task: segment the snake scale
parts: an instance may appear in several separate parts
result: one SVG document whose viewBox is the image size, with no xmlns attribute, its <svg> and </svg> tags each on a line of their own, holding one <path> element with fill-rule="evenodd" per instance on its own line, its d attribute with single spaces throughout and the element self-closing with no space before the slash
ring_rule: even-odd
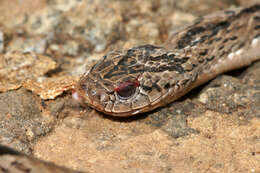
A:
<svg viewBox="0 0 260 173">
<path fill-rule="evenodd" d="M 145 45 L 136 46 L 127 50 L 109 52 L 100 60 L 86 73 L 81 77 L 76 87 L 76 97 L 85 103 L 103 113 L 118 116 L 129 116 L 149 111 L 167 104 L 179 98 L 194 88 L 210 80 L 220 74 L 228 71 L 250 65 L 253 62 L 260 59 L 260 4 L 255 4 L 250 6 L 237 8 L 215 13 L 198 19 L 178 32 L 174 33 L 170 38 L 163 46 Z"/>
</svg>

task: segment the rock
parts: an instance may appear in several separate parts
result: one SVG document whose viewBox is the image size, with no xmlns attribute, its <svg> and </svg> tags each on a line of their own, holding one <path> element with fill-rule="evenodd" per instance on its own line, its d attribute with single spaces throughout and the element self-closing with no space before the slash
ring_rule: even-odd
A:
<svg viewBox="0 0 260 173">
<path fill-rule="evenodd" d="M 16 151 L 10 148 L 0 145 L 0 172 L 17 173 L 28 173 L 26 172 L 35 173 L 54 173 L 52 172 L 59 173 L 80 173 L 79 171 L 75 171 L 62 167 L 56 165 L 52 163 L 46 162 L 43 161 L 23 154 Z"/>
</svg>

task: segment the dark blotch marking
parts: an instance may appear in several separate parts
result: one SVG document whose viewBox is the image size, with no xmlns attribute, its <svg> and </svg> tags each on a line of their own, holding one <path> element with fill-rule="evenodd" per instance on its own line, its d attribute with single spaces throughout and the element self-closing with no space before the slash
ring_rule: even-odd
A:
<svg viewBox="0 0 260 173">
<path fill-rule="evenodd" d="M 186 79 L 181 81 L 181 85 L 186 85 L 190 80 L 191 79 Z"/>
<path fill-rule="evenodd" d="M 161 92 L 161 88 L 156 84 L 158 83 L 154 83 L 152 87 L 153 87 L 159 92 Z"/>
<path fill-rule="evenodd" d="M 164 85 L 164 89 L 166 90 L 170 88 L 170 83 L 168 83 Z"/>
<path fill-rule="evenodd" d="M 181 58 L 177 58 L 173 59 L 176 61 L 174 62 L 178 62 L 182 64 L 186 62 L 187 62 L 190 57 L 185 57 Z"/>
<path fill-rule="evenodd" d="M 169 62 L 168 65 L 173 66 L 171 65 L 176 65 L 176 63 L 174 62 Z"/>
<path fill-rule="evenodd" d="M 134 66 L 129 67 L 129 70 L 130 74 L 139 73 L 143 73 L 144 71 L 144 65 L 138 64 L 137 64 Z"/>
<path fill-rule="evenodd" d="M 192 64 L 193 69 L 194 68 L 197 67 L 197 64 Z"/>
<path fill-rule="evenodd" d="M 235 12 L 231 10 L 227 10 L 223 12 L 226 14 L 232 15 L 236 13 Z"/>
<path fill-rule="evenodd" d="M 198 58 L 198 62 L 201 63 L 205 62 L 204 61 L 204 58 Z"/>
<path fill-rule="evenodd" d="M 117 72 L 117 71 L 113 69 L 114 70 L 112 70 L 105 75 L 104 74 L 104 78 L 110 78 L 116 76 L 124 75 L 128 74 L 127 71 L 121 71 Z"/>
<path fill-rule="evenodd" d="M 151 92 L 154 87 L 158 92 L 161 92 L 161 88 L 159 87 L 157 83 L 159 81 L 155 81 L 157 82 L 153 83 L 151 87 L 149 86 L 143 85 L 141 86 L 145 91 L 150 92 Z"/>
<path fill-rule="evenodd" d="M 218 50 L 222 50 L 224 47 L 224 45 L 221 45 L 218 49 Z"/>
<path fill-rule="evenodd" d="M 238 49 L 239 49 L 245 46 L 245 42 L 241 42 L 238 47 Z"/>
<path fill-rule="evenodd" d="M 146 91 L 151 91 L 152 89 L 153 88 L 145 85 L 140 86 Z"/>
<path fill-rule="evenodd" d="M 139 61 L 143 59 L 143 55 L 138 55 L 137 59 L 139 60 Z"/>
<path fill-rule="evenodd" d="M 112 61 L 103 61 L 102 64 L 101 62 L 99 66 L 97 66 L 96 70 L 101 71 L 106 68 L 112 64 Z"/>
<path fill-rule="evenodd" d="M 219 56 L 220 57 L 222 57 L 226 54 L 228 54 L 224 51 L 223 50 Z"/>
<path fill-rule="evenodd" d="M 233 15 L 233 20 L 238 19 L 239 21 L 239 18 L 243 15 L 250 13 L 255 13 L 256 11 L 260 11 L 260 4 L 257 4 L 253 5 L 249 7 L 242 10 L 241 11 L 241 12 L 234 16 Z"/>
<path fill-rule="evenodd" d="M 153 61 L 149 61 L 148 63 L 149 65 L 153 65 L 155 63 Z"/>
<path fill-rule="evenodd" d="M 188 31 L 187 32 L 178 42 L 177 44 L 179 49 L 183 49 L 184 48 L 188 45 L 190 45 L 190 43 L 194 38 L 194 36 L 201 33 L 205 31 L 206 29 L 202 27 L 195 27 L 193 28 Z"/>
<path fill-rule="evenodd" d="M 228 40 L 226 37 L 222 42 L 222 43 L 226 43 Z"/>
<path fill-rule="evenodd" d="M 99 61 L 93 66 L 92 67 L 90 70 L 90 71 L 94 71 L 96 69 L 100 69 L 97 67 L 100 67 L 98 66 L 106 60 L 104 59 Z M 104 57 L 106 57 L 105 55 Z"/>
<path fill-rule="evenodd" d="M 235 40 L 239 37 L 236 36 L 233 36 L 229 39 L 231 40 Z"/>
<path fill-rule="evenodd" d="M 207 44 L 212 44 L 214 40 L 215 41 L 216 40 L 212 39 L 210 40 L 209 40 Z"/>
<path fill-rule="evenodd" d="M 209 56 L 211 57 L 206 57 L 207 60 L 210 61 L 214 59 L 216 57 L 214 56 Z"/>
<path fill-rule="evenodd" d="M 207 54 L 208 50 L 206 49 L 199 53 L 200 56 L 205 56 Z"/>
<path fill-rule="evenodd" d="M 220 41 L 222 39 L 219 37 L 214 40 L 216 41 Z"/>
<path fill-rule="evenodd" d="M 173 58 L 177 55 L 173 54 L 168 55 L 169 58 Z"/>
<path fill-rule="evenodd" d="M 128 57 L 133 56 L 135 56 L 135 50 L 136 52 L 135 48 L 131 48 L 133 49 L 128 49 L 127 52 L 127 54 L 126 54 Z"/>
<path fill-rule="evenodd" d="M 255 16 L 252 18 L 258 22 L 260 22 L 260 16 Z"/>
<path fill-rule="evenodd" d="M 164 55 L 156 56 L 148 56 L 147 55 L 146 60 L 153 61 L 158 61 L 163 60 L 167 58 L 168 58 L 167 54 L 162 54 Z"/>
<path fill-rule="evenodd" d="M 260 10 L 260 4 L 256 4 L 252 6 L 244 9 L 241 11 L 239 15 L 243 15 L 245 13 L 253 13 Z"/>
<path fill-rule="evenodd" d="M 185 34 L 188 36 L 193 36 L 199 33 L 201 33 L 205 31 L 206 29 L 203 27 L 196 27 L 191 29 Z"/>
<path fill-rule="evenodd" d="M 133 60 L 129 63 L 132 65 L 136 63 L 136 60 Z"/>
<path fill-rule="evenodd" d="M 254 29 L 256 30 L 260 29 L 260 25 L 257 25 L 257 27 L 256 25 Z"/>
<path fill-rule="evenodd" d="M 212 28 L 211 27 L 212 33 L 209 37 L 211 37 L 217 34 L 220 30 L 228 28 L 230 25 L 231 24 L 227 21 L 222 21 L 224 22 L 221 22 L 215 25 L 211 26 Z"/>
</svg>

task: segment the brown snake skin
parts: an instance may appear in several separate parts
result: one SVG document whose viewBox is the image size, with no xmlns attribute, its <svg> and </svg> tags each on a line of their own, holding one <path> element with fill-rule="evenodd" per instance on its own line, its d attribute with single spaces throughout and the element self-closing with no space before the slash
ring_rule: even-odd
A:
<svg viewBox="0 0 260 173">
<path fill-rule="evenodd" d="M 175 33 L 164 46 L 145 45 L 137 46 L 127 50 L 110 52 L 99 61 L 87 73 L 82 76 L 77 85 L 76 90 L 77 97 L 82 100 L 90 106 L 106 114 L 117 116 L 130 116 L 135 114 L 149 111 L 172 102 L 199 85 L 206 82 L 224 72 L 250 65 L 252 62 L 260 59 L 260 4 L 256 4 L 248 7 L 232 9 L 206 16 L 195 21 L 194 23 Z"/>
</svg>

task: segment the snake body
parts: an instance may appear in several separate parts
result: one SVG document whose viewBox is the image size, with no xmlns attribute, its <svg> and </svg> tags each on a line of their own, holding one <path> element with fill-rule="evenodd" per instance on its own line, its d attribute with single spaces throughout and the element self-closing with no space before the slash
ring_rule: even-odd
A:
<svg viewBox="0 0 260 173">
<path fill-rule="evenodd" d="M 172 35 L 170 39 L 166 42 L 164 46 L 144 45 L 134 47 L 130 49 L 121 51 L 114 51 L 107 54 L 99 61 L 86 73 L 81 77 L 77 85 L 76 90 L 79 97 L 90 106 L 106 114 L 117 116 L 130 116 L 139 113 L 146 112 L 165 105 L 177 99 L 196 87 L 206 82 L 220 74 L 228 71 L 250 65 L 253 62 L 260 59 L 260 4 L 256 4 L 247 7 L 228 10 L 210 15 L 200 18 L 191 24 Z"/>
</svg>

